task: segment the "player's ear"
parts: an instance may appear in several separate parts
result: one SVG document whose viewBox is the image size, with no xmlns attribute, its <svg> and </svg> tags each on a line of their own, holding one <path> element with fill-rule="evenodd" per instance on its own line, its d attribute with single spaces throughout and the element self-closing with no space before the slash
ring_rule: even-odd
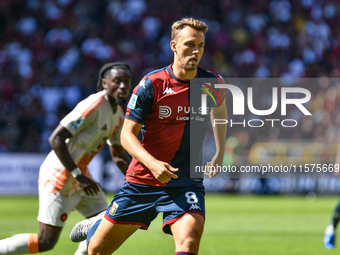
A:
<svg viewBox="0 0 340 255">
<path fill-rule="evenodd" d="M 170 43 L 171 50 L 175 53 L 177 53 L 177 47 L 176 49 L 177 45 L 176 43 L 173 39 Z"/>
<path fill-rule="evenodd" d="M 102 77 L 101 81 L 103 89 L 107 89 L 107 80 L 103 78 Z"/>
</svg>

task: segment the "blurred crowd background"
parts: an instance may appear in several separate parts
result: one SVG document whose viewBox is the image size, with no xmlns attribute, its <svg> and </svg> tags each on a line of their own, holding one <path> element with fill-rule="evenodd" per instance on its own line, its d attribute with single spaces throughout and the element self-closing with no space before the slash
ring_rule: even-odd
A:
<svg viewBox="0 0 340 255">
<path fill-rule="evenodd" d="M 228 132 L 227 149 L 232 163 L 248 153 L 252 144 L 259 139 L 268 141 L 284 139 L 297 141 L 302 140 L 311 140 L 335 143 L 340 135 L 340 86 L 336 81 L 327 78 L 340 78 L 340 2 L 335 0 L 263 0 L 259 1 L 207 0 L 164 1 L 160 0 L 103 0 L 99 1 L 85 0 L 2 0 L 0 4 L 0 152 L 49 152 L 48 137 L 61 119 L 82 99 L 94 92 L 99 70 L 104 63 L 115 61 L 125 61 L 132 67 L 133 87 L 149 71 L 166 66 L 172 62 L 173 54 L 169 47 L 171 26 L 173 22 L 185 16 L 191 16 L 205 21 L 210 27 L 206 35 L 205 51 L 200 65 L 225 77 L 246 78 L 313 78 L 317 81 L 309 88 L 313 97 L 306 107 L 314 114 L 308 117 L 299 114 L 293 108 L 288 115 L 300 121 L 301 126 L 293 131 L 279 127 L 264 129 L 231 128 Z M 262 100 L 264 93 L 272 94 L 263 87 L 256 92 L 254 101 L 267 109 L 271 106 L 268 100 Z"/>
</svg>

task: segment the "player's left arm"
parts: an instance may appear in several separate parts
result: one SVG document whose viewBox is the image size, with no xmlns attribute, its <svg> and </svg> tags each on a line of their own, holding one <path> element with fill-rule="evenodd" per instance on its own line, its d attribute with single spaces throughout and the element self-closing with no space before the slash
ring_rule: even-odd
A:
<svg viewBox="0 0 340 255">
<path fill-rule="evenodd" d="M 121 171 L 125 176 L 130 161 L 126 155 L 124 149 L 121 145 L 115 144 L 111 146 L 109 146 L 111 155 L 113 161 Z"/>
<path fill-rule="evenodd" d="M 54 151 L 57 156 L 66 169 L 71 173 L 75 169 L 79 169 L 77 165 L 74 161 L 70 153 L 66 144 L 66 139 L 74 136 L 65 127 L 59 124 L 52 133 L 49 138 L 49 142 L 51 147 Z M 85 192 L 88 195 L 96 195 L 100 190 L 98 184 L 91 179 L 81 173 L 81 174 L 74 178 L 79 182 L 80 186 Z"/>
<path fill-rule="evenodd" d="M 216 152 L 214 156 L 211 161 L 207 163 L 207 166 L 211 165 L 212 166 L 222 166 L 225 149 L 225 145 L 227 126 L 226 124 L 222 124 L 214 125 L 214 119 L 227 119 L 227 111 L 225 99 L 224 98 L 222 105 L 218 106 L 219 107 L 214 107 L 211 113 L 211 119 L 214 136 L 215 140 L 216 148 Z M 210 178 L 211 178 L 215 177 L 218 173 L 218 171 L 213 171 L 215 172 L 210 172 L 206 175 Z"/>
</svg>

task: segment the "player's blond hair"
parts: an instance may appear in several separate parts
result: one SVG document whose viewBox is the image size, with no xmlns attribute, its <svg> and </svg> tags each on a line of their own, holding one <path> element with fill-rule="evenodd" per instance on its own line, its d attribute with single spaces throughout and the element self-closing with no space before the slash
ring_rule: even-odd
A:
<svg viewBox="0 0 340 255">
<path fill-rule="evenodd" d="M 204 34 L 207 30 L 208 32 L 208 25 L 205 23 L 199 20 L 192 18 L 182 18 L 182 19 L 177 21 L 173 23 L 171 33 L 171 40 L 173 40 L 177 39 L 179 32 L 187 26 L 189 26 L 194 29 L 200 31 L 202 31 Z"/>
</svg>

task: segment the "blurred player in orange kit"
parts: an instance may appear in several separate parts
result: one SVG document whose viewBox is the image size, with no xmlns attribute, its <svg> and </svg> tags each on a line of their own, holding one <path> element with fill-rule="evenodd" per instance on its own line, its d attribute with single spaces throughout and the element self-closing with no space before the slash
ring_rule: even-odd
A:
<svg viewBox="0 0 340 255">
<path fill-rule="evenodd" d="M 114 198 L 103 219 L 97 221 L 93 220 L 93 227 L 87 219 L 77 224 L 71 233 L 71 239 L 80 241 L 87 237 L 89 254 L 110 254 L 117 250 L 137 229 L 147 229 L 158 213 L 163 212 L 163 232 L 173 235 L 176 255 L 194 255 L 198 253 L 200 242 L 204 227 L 205 213 L 203 174 L 196 178 L 190 178 L 190 128 L 196 128 L 198 140 L 198 150 L 202 147 L 206 125 L 210 120 L 210 115 L 202 115 L 199 122 L 190 125 L 189 111 L 179 111 L 178 109 L 190 109 L 189 100 L 197 102 L 201 99 L 196 100 L 190 99 L 189 88 L 199 92 L 202 85 L 193 88 L 189 81 L 194 78 L 209 78 L 214 84 L 223 82 L 220 76 L 198 66 L 204 50 L 205 42 L 205 32 L 209 29 L 204 22 L 191 18 L 183 18 L 172 25 L 171 39 L 170 46 L 175 55 L 173 64 L 150 73 L 145 76 L 134 90 L 129 102 L 121 135 L 122 145 L 133 158 L 127 171 L 125 184 Z M 226 125 L 219 125 L 213 128 L 216 144 L 216 153 L 209 164 L 222 166 L 226 131 Z M 215 105 L 209 104 L 212 110 L 212 118 L 227 119 L 227 113 L 225 103 L 225 90 L 221 89 L 215 94 L 219 99 L 219 104 Z M 143 135 L 142 143 L 138 140 L 137 135 L 141 131 Z M 208 172 L 212 179 L 218 172 Z"/>
<path fill-rule="evenodd" d="M 39 175 L 39 209 L 38 220 L 40 224 L 40 233 L 26 233 L 18 234 L 0 241 L 0 254 L 32 254 L 51 250 L 57 242 L 69 213 L 75 209 L 86 218 L 99 214 L 108 208 L 105 195 L 100 186 L 92 177 L 87 167 L 92 159 L 107 143 L 110 148 L 112 159 L 125 175 L 128 165 L 128 160 L 120 143 L 120 134 L 124 118 L 123 109 L 118 105 L 125 102 L 131 87 L 131 75 L 129 65 L 119 62 L 105 64 L 100 71 L 97 86 L 98 92 L 81 101 L 60 123 L 52 133 L 49 139 L 52 150 L 41 165 Z M 86 254 L 86 242 L 81 242 L 75 254 Z"/>
</svg>

